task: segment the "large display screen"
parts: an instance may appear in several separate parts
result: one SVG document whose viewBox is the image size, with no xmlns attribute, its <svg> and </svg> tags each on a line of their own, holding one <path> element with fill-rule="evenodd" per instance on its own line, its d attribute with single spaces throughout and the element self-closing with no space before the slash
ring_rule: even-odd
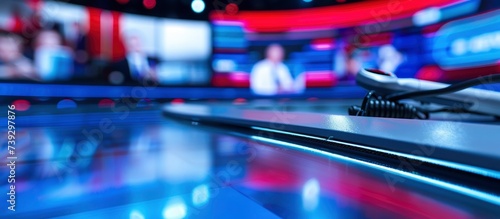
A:
<svg viewBox="0 0 500 219">
<path fill-rule="evenodd" d="M 211 51 L 211 32 L 209 23 L 205 21 L 170 19 L 124 13 L 52 1 L 9 1 L 3 1 L 0 13 L 0 79 L 4 82 L 30 81 L 40 83 L 100 84 L 107 85 L 131 85 L 147 82 L 168 86 L 199 85 L 207 85 L 212 77 L 209 62 Z"/>
<path fill-rule="evenodd" d="M 243 11 L 236 14 L 229 11 L 215 11 L 209 16 L 214 31 L 212 67 L 214 71 L 213 85 L 224 87 L 249 87 L 255 94 L 272 95 L 287 93 L 299 93 L 309 88 L 318 87 L 332 87 L 353 84 L 356 75 L 361 68 L 375 68 L 394 73 L 401 78 L 414 78 L 445 82 L 454 82 L 500 72 L 499 58 L 500 26 L 500 4 L 490 1 L 468 0 L 398 1 L 381 1 L 375 0 L 328 7 L 281 11 Z"/>
</svg>

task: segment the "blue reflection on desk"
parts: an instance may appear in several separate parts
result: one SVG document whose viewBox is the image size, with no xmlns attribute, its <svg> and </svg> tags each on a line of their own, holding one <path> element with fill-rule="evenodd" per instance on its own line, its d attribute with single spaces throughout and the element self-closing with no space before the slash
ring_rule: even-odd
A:
<svg viewBox="0 0 500 219">
<path fill-rule="evenodd" d="M 41 121 L 50 121 L 53 116 L 27 116 L 19 121 L 24 126 L 18 129 L 16 179 L 16 214 L 4 211 L 0 213 L 0 218 L 135 218 L 287 218 L 404 218 L 433 217 L 469 218 L 481 211 L 476 203 L 465 208 L 460 202 L 475 203 L 470 200 L 450 200 L 447 194 L 439 197 L 422 193 L 422 189 L 434 191 L 432 187 L 406 185 L 392 189 L 387 185 L 382 172 L 368 169 L 276 144 L 259 143 L 249 138 L 236 137 L 193 125 L 186 125 L 163 119 L 158 111 L 131 112 L 127 120 L 120 120 L 120 115 L 100 113 L 90 114 L 74 114 L 57 117 L 65 120 L 46 124 Z M 102 119 L 109 119 L 115 128 L 108 132 L 98 132 Z M 8 176 L 7 166 L 3 164 L 0 168 L 1 178 Z M 0 189 L 7 192 L 9 185 L 3 180 Z M 3 201 L 0 207 L 5 208 L 8 203 Z"/>
</svg>

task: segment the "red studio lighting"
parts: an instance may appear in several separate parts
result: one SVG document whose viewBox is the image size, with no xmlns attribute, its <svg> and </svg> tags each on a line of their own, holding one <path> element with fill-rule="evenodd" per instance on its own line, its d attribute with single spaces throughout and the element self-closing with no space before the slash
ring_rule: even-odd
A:
<svg viewBox="0 0 500 219">
<path fill-rule="evenodd" d="M 143 0 L 143 4 L 145 8 L 149 9 L 153 9 L 156 5 L 156 0 Z"/>
<path fill-rule="evenodd" d="M 115 102 L 113 100 L 109 99 L 103 99 L 98 102 L 98 107 L 101 108 L 111 108 L 115 107 Z"/>
<path fill-rule="evenodd" d="M 186 102 L 182 99 L 178 98 L 174 99 L 170 102 L 173 104 L 182 104 Z"/>
</svg>

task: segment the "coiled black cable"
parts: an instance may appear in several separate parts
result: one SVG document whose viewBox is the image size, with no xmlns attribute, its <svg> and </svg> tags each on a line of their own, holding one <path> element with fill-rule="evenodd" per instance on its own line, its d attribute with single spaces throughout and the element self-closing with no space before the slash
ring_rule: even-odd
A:
<svg viewBox="0 0 500 219">
<path fill-rule="evenodd" d="M 430 115 L 426 112 L 422 111 L 415 107 L 411 105 L 385 99 L 380 96 L 376 95 L 375 91 L 370 91 L 365 97 L 361 106 L 351 106 L 349 109 L 349 115 L 363 116 L 374 117 L 399 118 L 416 119 L 414 118 L 423 119 L 428 119 Z"/>
</svg>

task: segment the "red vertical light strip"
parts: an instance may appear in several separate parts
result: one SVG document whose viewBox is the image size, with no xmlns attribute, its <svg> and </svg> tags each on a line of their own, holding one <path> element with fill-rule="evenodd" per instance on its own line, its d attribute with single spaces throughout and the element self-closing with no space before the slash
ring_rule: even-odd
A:
<svg viewBox="0 0 500 219">
<path fill-rule="evenodd" d="M 91 57 L 102 57 L 101 50 L 101 10 L 96 8 L 87 8 L 88 14 L 88 26 L 89 24 L 88 38 L 89 48 L 88 46 L 89 53 Z"/>
<path fill-rule="evenodd" d="M 112 34 L 112 57 L 111 57 L 114 61 L 122 59 L 125 55 L 125 49 L 123 44 L 121 35 L 122 33 L 121 26 L 121 22 L 120 22 L 122 13 L 117 12 L 113 12 L 112 15 L 113 19 Z"/>
</svg>

